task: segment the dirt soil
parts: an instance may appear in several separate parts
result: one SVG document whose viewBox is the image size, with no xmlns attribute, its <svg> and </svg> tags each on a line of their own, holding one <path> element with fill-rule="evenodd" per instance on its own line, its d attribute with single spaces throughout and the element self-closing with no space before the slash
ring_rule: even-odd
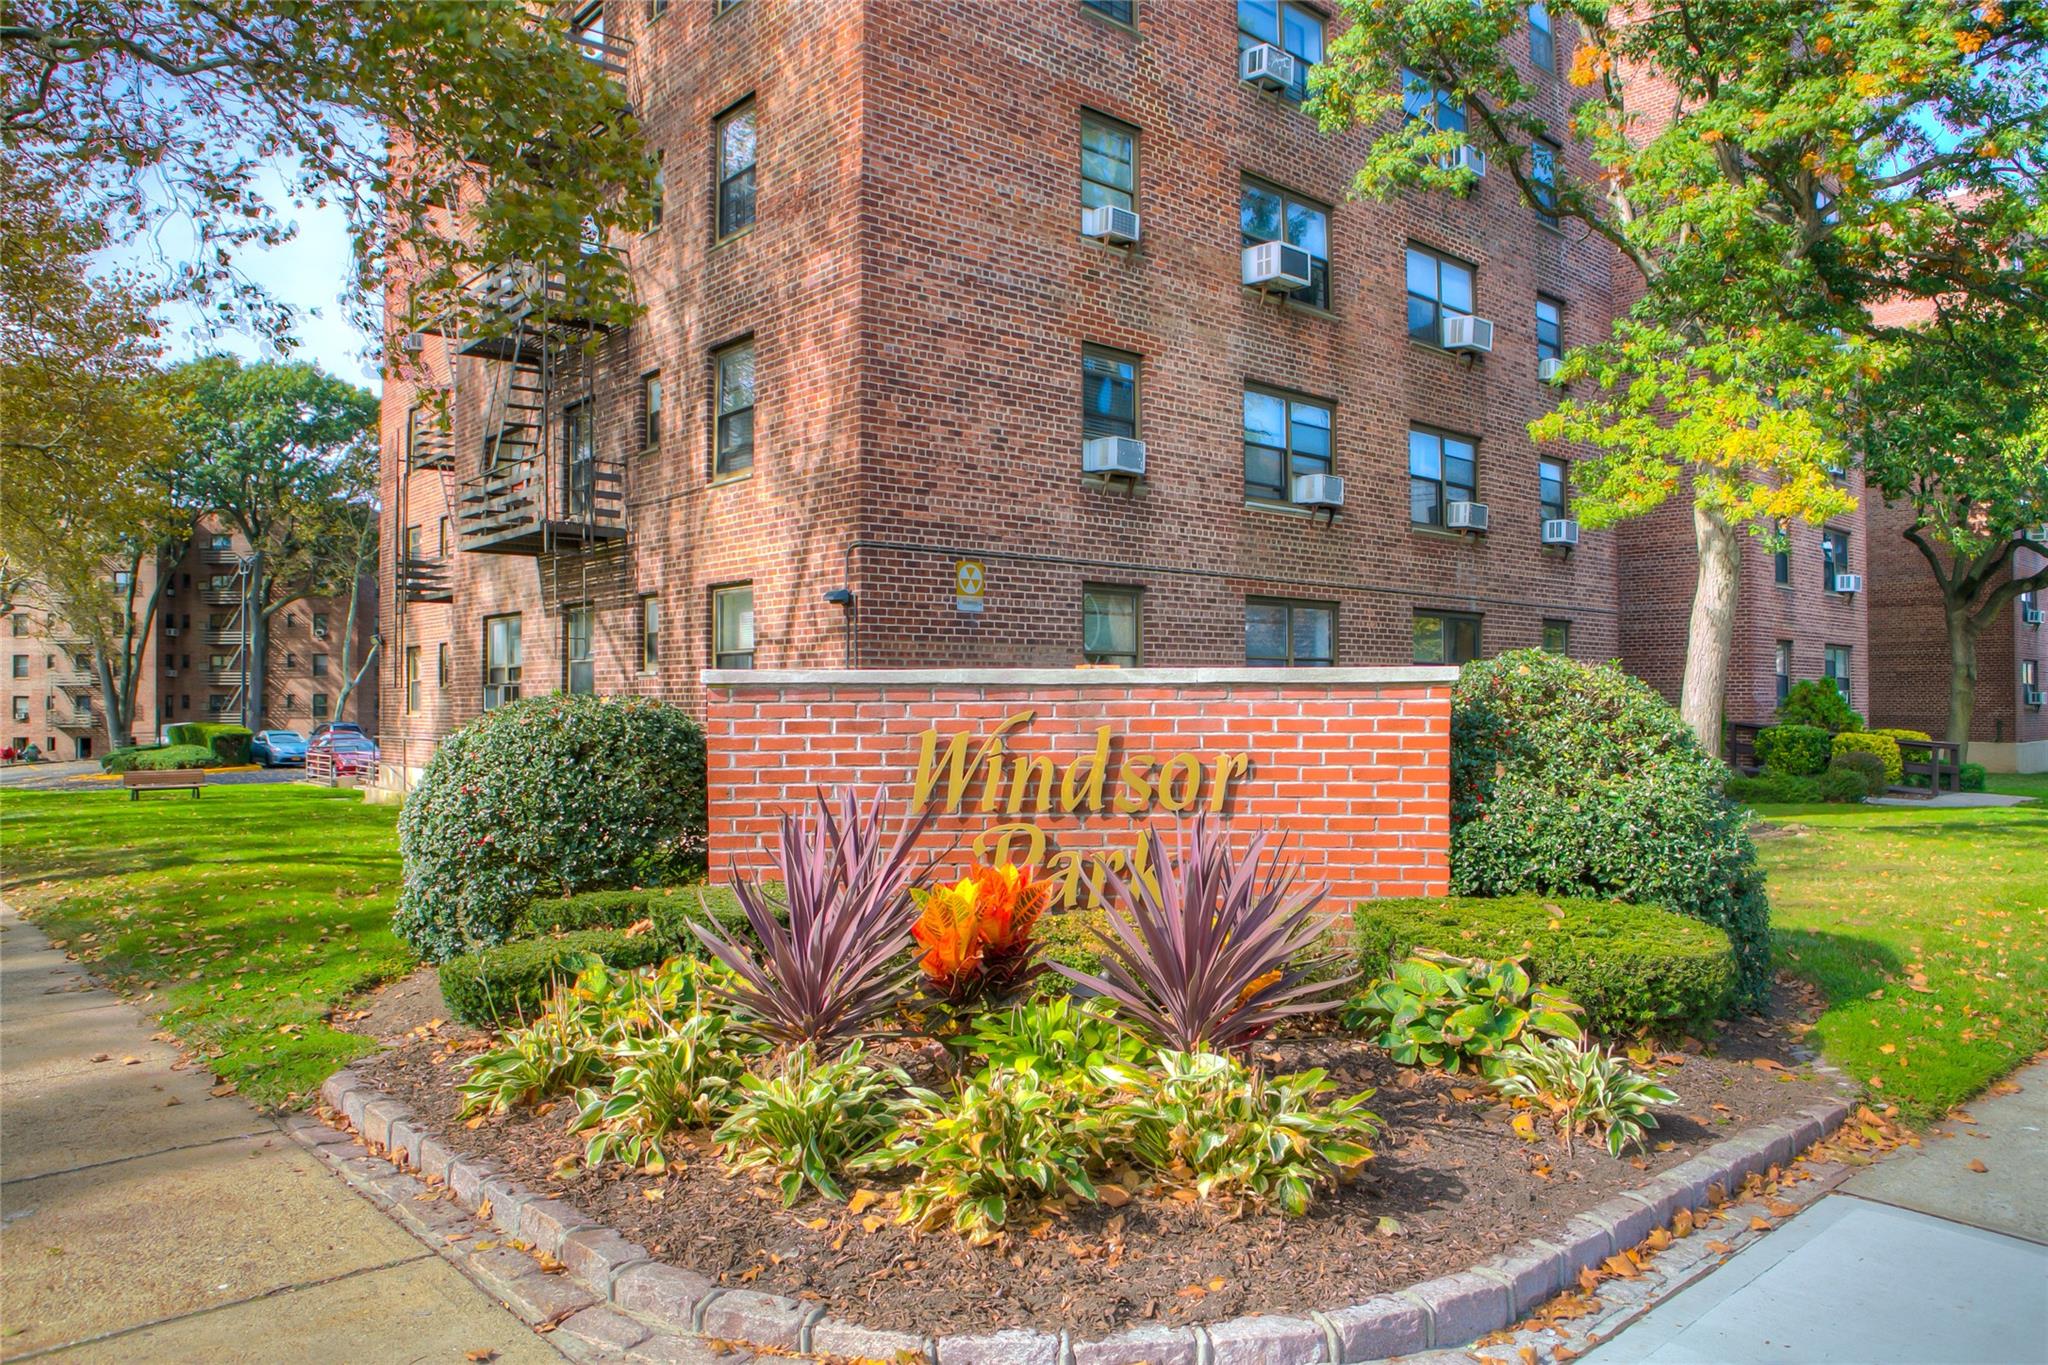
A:
<svg viewBox="0 0 2048 1365">
<path fill-rule="evenodd" d="M 727 1174 L 707 1143 L 679 1144 L 671 1171 L 656 1179 L 615 1166 L 594 1174 L 574 1169 L 583 1142 L 565 1131 L 574 1107 L 565 1101 L 468 1125 L 455 1119 L 465 1058 L 486 1044 L 478 1033 L 437 1019 L 438 997 L 409 978 L 351 1026 L 395 1045 L 357 1065 L 372 1085 L 402 1100 L 456 1149 L 497 1158 L 528 1184 L 566 1200 L 663 1258 L 721 1282 L 827 1303 L 835 1316 L 874 1328 L 936 1334 L 1028 1325 L 1096 1338 L 1133 1325 L 1207 1322 L 1244 1314 L 1331 1309 L 1472 1265 L 1696 1154 L 1705 1145 L 1823 1098 L 1823 1085 L 1790 1051 L 1800 1024 L 1737 1020 L 1704 1049 L 1690 1041 L 1658 1054 L 1653 1066 L 1681 1098 L 1652 1135 L 1657 1151 L 1622 1161 L 1583 1141 L 1568 1155 L 1554 1139 L 1522 1140 L 1483 1082 L 1394 1066 L 1380 1051 L 1343 1034 L 1311 1033 L 1275 1039 L 1256 1054 L 1281 1071 L 1323 1065 L 1344 1093 L 1375 1088 L 1370 1107 L 1385 1121 L 1374 1158 L 1355 1181 L 1322 1197 L 1304 1218 L 1246 1214 L 1159 1196 L 1134 1181 L 1122 1206 L 1067 1204 L 1012 1216 L 1016 1235 L 1005 1244 L 976 1249 L 947 1232 L 916 1236 L 894 1223 L 896 1176 L 848 1188 L 880 1196 L 859 1213 L 813 1195 L 785 1210 L 769 1184 Z M 907 1044 L 879 1049 L 879 1057 L 925 1072 L 930 1063 Z M 1777 1018 L 1795 1020 L 1810 1003 L 1784 990 Z"/>
</svg>

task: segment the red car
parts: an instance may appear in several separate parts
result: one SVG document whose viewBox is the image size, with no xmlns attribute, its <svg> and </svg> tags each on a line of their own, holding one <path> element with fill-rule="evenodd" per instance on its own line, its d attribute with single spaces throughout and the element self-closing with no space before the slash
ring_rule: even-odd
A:
<svg viewBox="0 0 2048 1365">
<path fill-rule="evenodd" d="M 307 747 L 307 765 L 310 773 L 332 764 L 335 776 L 374 775 L 381 755 L 377 745 L 358 732 L 331 729 L 315 737 Z"/>
</svg>

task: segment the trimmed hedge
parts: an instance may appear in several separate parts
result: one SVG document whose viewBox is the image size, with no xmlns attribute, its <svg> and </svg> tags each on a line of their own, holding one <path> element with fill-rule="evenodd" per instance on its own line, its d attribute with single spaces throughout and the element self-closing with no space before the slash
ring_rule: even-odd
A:
<svg viewBox="0 0 2048 1365">
<path fill-rule="evenodd" d="M 699 886 L 598 891 L 531 901 L 519 915 L 513 933 L 520 938 L 599 928 L 625 928 L 644 920 L 652 920 L 656 932 L 697 951 L 698 940 L 688 931 L 687 922 L 708 917 L 727 933 L 752 934 L 736 897 L 728 887 Z M 770 883 L 770 895 L 780 895 L 776 884 Z"/>
<path fill-rule="evenodd" d="M 1750 804 L 1815 804 L 1822 800 L 1819 781 L 1811 777 L 1767 772 L 1758 776 L 1731 776 L 1724 782 L 1723 793 L 1729 800 Z"/>
<path fill-rule="evenodd" d="M 1828 731 L 1816 726 L 1797 724 L 1783 724 L 1759 730 L 1754 741 L 1756 755 L 1763 768 L 1792 776 L 1816 776 L 1825 770 L 1831 755 L 1831 739 Z"/>
<path fill-rule="evenodd" d="M 248 763 L 253 731 L 239 724 L 218 722 L 181 722 L 164 727 L 163 738 L 171 746 L 190 745 L 208 748 L 221 765 L 236 766 Z"/>
<path fill-rule="evenodd" d="M 1566 993 L 1584 1009 L 1588 1031 L 1609 1037 L 1659 1029 L 1702 1028 L 1728 1013 L 1739 983 L 1735 956 L 1728 934 L 1718 927 L 1657 907 L 1592 900 L 1521 895 L 1498 898 L 1433 898 L 1369 901 L 1358 904 L 1353 915 L 1359 966 L 1366 982 L 1377 979 L 1419 947 L 1479 958 L 1524 957 L 1535 983 Z"/>
<path fill-rule="evenodd" d="M 110 751 L 101 760 L 102 770 L 111 773 L 123 773 L 131 771 L 165 771 L 204 768 L 216 762 L 216 757 L 212 750 L 205 747 L 187 744 L 170 744 L 149 746 L 127 746 Z"/>
<path fill-rule="evenodd" d="M 1870 792 L 1866 777 L 1850 768 L 1830 767 L 1818 780 L 1822 801 L 1833 803 L 1859 803 L 1867 798 Z"/>
<path fill-rule="evenodd" d="M 1987 771 L 1983 765 L 1971 762 L 1967 762 L 1960 765 L 1958 772 L 1958 786 L 1961 791 L 1980 792 L 1985 790 Z"/>
<path fill-rule="evenodd" d="M 1792 684 L 1785 700 L 1777 709 L 1776 716 L 1780 723 L 1816 726 L 1833 734 L 1849 731 L 1862 731 L 1865 727 L 1864 718 L 1852 709 L 1830 679 L 1808 679 Z"/>
<path fill-rule="evenodd" d="M 439 967 L 438 977 L 443 999 L 456 1019 L 477 1027 L 514 1023 L 530 1018 L 540 1010 L 557 982 L 573 978 L 583 958 L 594 956 L 621 970 L 653 965 L 677 955 L 675 942 L 657 933 L 628 934 L 616 929 L 592 929 L 550 937 L 506 943 L 449 959 Z"/>
<path fill-rule="evenodd" d="M 1892 727 L 1874 729 L 1870 733 L 1889 737 L 1895 740 L 1909 740 L 1923 742 L 1929 741 L 1932 737 L 1926 732 L 1916 730 Z"/>
<path fill-rule="evenodd" d="M 1726 929 L 1740 969 L 1740 1004 L 1756 1007 L 1767 1004 L 1771 979 L 1769 907 L 1745 811 L 1721 794 L 1727 770 L 1658 693 L 1612 664 L 1588 665 L 1538 650 L 1522 650 L 1464 666 L 1452 696 L 1451 891 L 1458 895 L 1499 897 L 1524 892 L 1660 905 Z"/>
<path fill-rule="evenodd" d="M 1887 783 L 1899 782 L 1903 772 L 1901 751 L 1897 737 L 1873 732 L 1845 732 L 1832 737 L 1832 754 L 1837 757 L 1851 753 L 1867 753 L 1878 757 Z"/>
<path fill-rule="evenodd" d="M 405 877 L 393 923 L 396 932 L 431 962 L 495 944 L 507 938 L 522 910 L 534 897 L 680 881 L 702 862 L 706 838 L 704 737 L 687 713 L 649 698 L 552 694 L 498 706 L 451 734 L 437 749 L 400 815 L 399 830 Z"/>
<path fill-rule="evenodd" d="M 1888 777 L 1882 760 L 1877 753 L 1848 750 L 1836 754 L 1830 762 L 1829 771 L 1851 771 L 1863 781 L 1865 796 L 1881 795 L 1890 787 L 1892 779 Z"/>
</svg>

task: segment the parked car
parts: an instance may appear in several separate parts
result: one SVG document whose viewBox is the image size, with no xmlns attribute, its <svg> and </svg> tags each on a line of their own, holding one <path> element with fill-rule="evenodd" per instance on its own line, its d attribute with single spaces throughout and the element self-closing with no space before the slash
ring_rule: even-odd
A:
<svg viewBox="0 0 2048 1365">
<path fill-rule="evenodd" d="M 307 752 L 307 740 L 294 730 L 265 730 L 257 733 L 251 741 L 250 750 L 251 760 L 267 767 L 305 764 Z"/>
<path fill-rule="evenodd" d="M 368 738 L 360 724 L 352 722 L 331 721 L 318 724 L 311 731 L 310 740 L 316 742 L 327 734 L 338 732 Z"/>
<path fill-rule="evenodd" d="M 309 762 L 313 757 L 331 758 L 336 776 L 373 775 L 381 755 L 377 745 L 362 735 L 358 728 L 352 727 L 347 730 L 332 728 L 316 735 L 306 748 Z"/>
</svg>

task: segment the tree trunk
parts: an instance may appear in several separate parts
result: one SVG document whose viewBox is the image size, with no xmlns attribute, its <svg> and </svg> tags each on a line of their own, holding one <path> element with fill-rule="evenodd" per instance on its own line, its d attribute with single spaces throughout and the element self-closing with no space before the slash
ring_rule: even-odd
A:
<svg viewBox="0 0 2048 1365">
<path fill-rule="evenodd" d="M 101 696 L 109 750 L 127 747 L 132 743 L 132 690 L 124 697 L 115 684 L 105 654 L 97 651 L 94 662 L 98 689 Z"/>
<path fill-rule="evenodd" d="M 1974 713 L 1977 641 L 1981 628 L 1967 602 L 1945 593 L 1944 607 L 1951 666 L 1951 681 L 1948 725 L 1945 737 L 1960 746 L 1961 761 L 1967 761 L 1969 733 Z"/>
<path fill-rule="evenodd" d="M 243 613 L 246 632 L 245 652 L 248 683 L 244 707 L 247 727 L 255 732 L 267 728 L 265 709 L 267 656 L 268 652 L 267 569 L 262 551 L 252 547 L 246 585 L 247 596 Z"/>
<path fill-rule="evenodd" d="M 1718 514 L 1696 505 L 1694 513 L 1699 573 L 1690 616 L 1679 712 L 1709 753 L 1719 756 L 1723 752 L 1722 725 L 1738 594 L 1740 546 L 1737 529 Z"/>
</svg>

